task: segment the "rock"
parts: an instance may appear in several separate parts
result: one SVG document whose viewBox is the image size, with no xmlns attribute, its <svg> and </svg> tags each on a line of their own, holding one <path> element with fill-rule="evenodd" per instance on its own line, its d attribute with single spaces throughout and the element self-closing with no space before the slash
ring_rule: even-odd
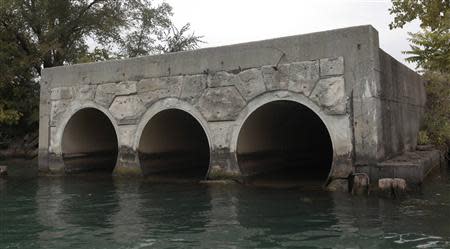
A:
<svg viewBox="0 0 450 249">
<path fill-rule="evenodd" d="M 346 179 L 334 179 L 328 184 L 326 188 L 328 191 L 335 192 L 347 192 L 349 191 L 348 186 L 348 180 Z"/>
<path fill-rule="evenodd" d="M 59 87 L 51 89 L 50 99 L 52 100 L 71 99 L 73 96 L 72 88 L 70 87 Z"/>
<path fill-rule="evenodd" d="M 137 93 L 137 90 L 136 81 L 123 81 L 125 82 L 120 82 L 117 86 L 116 96 L 121 96 L 135 94 Z"/>
<path fill-rule="evenodd" d="M 320 80 L 317 84 L 310 96 L 310 97 L 315 103 L 323 108 L 327 114 L 346 114 L 346 106 L 345 85 L 343 75 L 338 77 L 333 77 Z"/>
<path fill-rule="evenodd" d="M 282 64 L 277 67 L 277 68 L 273 66 L 263 66 L 261 69 L 262 74 L 265 85 L 268 91 L 269 90 L 287 90 L 288 88 L 288 82 L 289 82 L 288 78 L 289 68 L 288 64 Z"/>
<path fill-rule="evenodd" d="M 205 75 L 195 75 L 191 76 L 185 76 L 183 80 L 183 84 L 181 92 L 181 98 L 186 101 L 192 104 L 194 104 L 198 102 L 198 100 L 207 86 L 207 76 Z"/>
<path fill-rule="evenodd" d="M 238 75 L 230 73 L 224 71 L 220 71 L 209 75 L 208 80 L 208 86 L 211 87 L 234 86 L 239 82 L 239 78 Z"/>
<path fill-rule="evenodd" d="M 263 79 L 261 72 L 259 69 L 253 68 L 255 69 L 249 69 L 239 73 L 239 76 L 240 80 L 237 85 L 236 85 L 240 92 L 246 100 L 249 100 L 266 91 L 265 85 Z"/>
<path fill-rule="evenodd" d="M 288 89 L 293 92 L 302 93 L 306 96 L 309 96 L 314 87 L 319 79 L 319 65 L 318 61 L 307 61 L 303 62 L 295 62 L 289 65 L 289 82 Z"/>
<path fill-rule="evenodd" d="M 137 96 L 133 95 L 134 96 L 119 96 L 115 98 L 109 109 L 114 117 L 117 119 L 119 124 L 133 124 L 137 122 L 137 121 L 145 110 L 145 106 L 142 102 Z"/>
<path fill-rule="evenodd" d="M 206 89 L 205 93 L 201 96 L 197 104 L 198 108 L 205 118 L 209 121 L 216 121 L 235 120 L 246 103 L 235 87 L 229 86 L 228 87 L 210 88 Z"/>
<path fill-rule="evenodd" d="M 0 166 L 0 177 L 8 176 L 7 175 L 7 166 Z"/>
<path fill-rule="evenodd" d="M 137 84 L 137 91 L 138 95 L 143 102 L 146 107 L 150 106 L 152 104 L 158 100 L 163 98 L 172 97 L 179 97 L 181 92 L 181 88 L 182 78 L 181 76 L 172 76 L 174 77 L 152 78 L 140 80 Z"/>
<path fill-rule="evenodd" d="M 95 102 L 96 102 L 105 107 L 108 108 L 111 104 L 112 103 L 117 91 L 117 84 L 115 83 L 108 83 L 104 84 L 98 85 L 95 95 Z"/>
<path fill-rule="evenodd" d="M 75 94 L 75 98 L 79 100 L 94 100 L 97 86 L 91 85 L 81 85 L 77 88 L 79 89 L 75 88 L 76 89 Z"/>
<path fill-rule="evenodd" d="M 403 192 L 406 191 L 407 187 L 406 180 L 401 178 L 394 178 L 392 184 L 392 188 L 397 191 Z"/>
<path fill-rule="evenodd" d="M 368 194 L 369 192 L 369 178 L 367 174 L 363 174 L 359 173 L 361 174 L 355 174 L 353 177 L 352 195 L 359 195 Z"/>
<path fill-rule="evenodd" d="M 212 179 L 214 181 L 219 180 L 234 180 L 239 179 L 240 175 L 238 172 L 230 171 L 228 171 L 220 166 L 221 165 L 212 165 L 208 173 L 208 178 L 211 182 Z"/>
<path fill-rule="evenodd" d="M 395 198 L 397 198 L 403 195 L 407 190 L 407 185 L 405 179 L 397 178 L 382 178 L 384 179 L 379 179 L 378 183 L 378 187 L 380 191 L 380 193 L 388 197 Z"/>
<path fill-rule="evenodd" d="M 378 188 L 383 191 L 387 191 L 386 190 L 390 191 L 392 189 L 393 179 L 391 178 L 383 178 L 378 180 Z"/>
<path fill-rule="evenodd" d="M 329 76 L 343 75 L 344 73 L 344 58 L 342 57 L 339 57 L 335 58 L 331 58 L 321 59 L 320 62 L 320 77 Z"/>
<path fill-rule="evenodd" d="M 69 107 L 70 100 L 64 99 L 65 100 L 60 100 L 52 101 L 51 104 L 50 122 L 50 126 L 56 126 L 56 125 L 60 120 L 63 114 L 67 109 L 68 105 Z"/>
</svg>

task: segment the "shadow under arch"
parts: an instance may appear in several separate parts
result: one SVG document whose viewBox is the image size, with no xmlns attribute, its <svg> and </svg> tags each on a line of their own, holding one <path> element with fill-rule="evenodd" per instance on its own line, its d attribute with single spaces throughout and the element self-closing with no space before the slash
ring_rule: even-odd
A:
<svg viewBox="0 0 450 249">
<path fill-rule="evenodd" d="M 242 174 L 250 183 L 259 184 L 288 184 L 288 186 L 308 184 L 315 182 L 317 186 L 321 186 L 328 178 L 332 170 L 334 153 L 332 140 L 327 126 L 318 114 L 308 106 L 296 101 L 285 99 L 275 99 L 264 103 L 249 111 L 243 121 L 236 138 L 235 145 L 236 159 Z"/>
<path fill-rule="evenodd" d="M 61 153 L 66 173 L 76 173 L 88 171 L 101 171 L 107 173 L 112 173 L 116 164 L 118 151 L 118 141 L 116 129 L 111 120 L 104 112 L 94 107 L 88 106 L 75 111 L 70 117 L 66 123 L 62 131 L 61 142 Z"/>
<path fill-rule="evenodd" d="M 208 134 L 206 122 L 201 119 L 195 109 L 182 101 L 174 99 L 165 99 L 154 104 L 147 112 L 140 121 L 135 138 L 135 148 L 138 152 L 139 162 L 144 175 L 158 181 L 193 181 L 202 180 L 206 178 L 210 163 L 210 140 Z"/>
</svg>

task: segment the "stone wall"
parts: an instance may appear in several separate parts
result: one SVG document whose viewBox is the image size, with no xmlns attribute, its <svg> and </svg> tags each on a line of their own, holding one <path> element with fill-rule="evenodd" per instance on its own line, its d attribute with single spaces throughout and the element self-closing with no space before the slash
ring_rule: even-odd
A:
<svg viewBox="0 0 450 249">
<path fill-rule="evenodd" d="M 139 160 L 136 153 L 141 133 L 148 121 L 161 110 L 175 108 L 188 112 L 200 123 L 207 134 L 211 149 L 210 173 L 235 175 L 240 173 L 235 153 L 240 128 L 247 117 L 260 106 L 278 100 L 294 101 L 307 107 L 319 116 L 329 131 L 333 145 L 334 155 L 330 178 L 345 178 L 353 171 L 355 165 L 372 166 L 394 155 L 414 148 L 417 129 L 423 103 L 423 87 L 418 83 L 418 76 L 380 50 L 377 31 L 371 25 L 348 28 L 255 42 L 176 53 L 89 64 L 83 64 L 44 69 L 41 80 L 39 156 L 41 171 L 57 171 L 65 168 L 60 159 L 61 152 L 60 143 L 65 125 L 73 114 L 83 108 L 91 107 L 102 111 L 112 122 L 117 134 L 119 146 L 118 171 L 139 174 Z M 405 87 L 412 82 L 412 88 Z"/>
<path fill-rule="evenodd" d="M 176 99 L 178 104 L 175 108 L 181 108 L 188 106 L 198 111 L 199 115 L 192 113 L 198 119 L 204 119 L 213 128 L 219 126 L 224 130 L 214 130 L 211 140 L 211 160 L 215 166 L 216 175 L 221 169 L 223 174 L 239 174 L 239 167 L 232 157 L 232 150 L 231 139 L 220 141 L 221 137 L 230 137 L 237 132 L 232 129 L 239 129 L 244 120 L 237 120 L 247 105 L 259 96 L 270 99 L 267 95 L 273 95 L 277 99 L 284 99 L 289 96 L 300 95 L 309 101 L 307 104 L 315 106 L 314 110 L 331 119 L 343 117 L 348 120 L 349 109 L 348 104 L 349 97 L 345 93 L 344 66 L 344 57 L 338 57 L 271 65 L 264 65 L 260 67 L 231 71 L 206 72 L 199 74 L 146 78 L 116 82 L 100 82 L 96 84 L 84 84 L 72 86 L 54 87 L 50 89 L 50 128 L 51 126 L 49 153 L 55 158 L 59 158 L 61 151 L 59 147 L 65 125 L 73 114 L 84 107 L 90 102 L 89 107 L 97 106 L 104 109 L 113 119 L 119 138 L 120 154 L 116 172 L 138 172 L 139 161 L 137 155 L 139 132 L 143 131 L 137 127 L 144 126 L 148 120 L 143 120 L 143 116 L 155 103 L 169 99 Z M 341 122 L 330 122 L 329 126 L 350 129 L 349 124 L 339 126 Z M 348 165 L 345 170 L 335 170 L 342 175 L 348 174 L 351 169 Z M 341 155 L 348 157 L 350 145 L 345 150 Z M 62 168 L 64 163 L 60 162 Z"/>
</svg>

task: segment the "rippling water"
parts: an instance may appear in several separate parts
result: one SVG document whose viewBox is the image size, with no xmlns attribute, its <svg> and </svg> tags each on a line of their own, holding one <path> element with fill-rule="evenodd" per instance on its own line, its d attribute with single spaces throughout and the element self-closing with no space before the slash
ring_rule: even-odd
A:
<svg viewBox="0 0 450 249">
<path fill-rule="evenodd" d="M 232 184 L 227 185 L 183 184 L 158 184 L 136 180 L 115 180 L 109 177 L 82 176 L 50 178 L 14 177 L 0 180 L 0 248 L 179 248 L 450 248 L 450 182 L 447 178 L 430 182 L 421 192 L 400 200 L 394 200 L 372 197 L 353 197 L 346 194 L 327 193 L 319 191 L 303 191 L 296 189 L 262 188 Z"/>
</svg>

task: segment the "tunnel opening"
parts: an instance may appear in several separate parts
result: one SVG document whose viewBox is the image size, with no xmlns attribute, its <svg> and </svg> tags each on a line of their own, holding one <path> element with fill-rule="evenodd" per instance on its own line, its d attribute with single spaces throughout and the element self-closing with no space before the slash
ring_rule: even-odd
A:
<svg viewBox="0 0 450 249">
<path fill-rule="evenodd" d="M 184 111 L 176 109 L 169 109 L 160 112 L 153 117 L 146 125 L 142 133 L 139 144 L 138 152 L 143 174 L 150 178 L 162 181 L 172 181 L 181 180 L 196 181 L 205 179 L 209 166 L 210 154 L 209 143 L 205 131 L 198 121 L 191 115 Z"/>
<path fill-rule="evenodd" d="M 243 175 L 248 182 L 255 183 L 278 183 L 300 185 L 313 182 L 317 185 L 323 184 L 327 178 L 331 169 L 333 158 L 333 149 L 330 136 L 326 127 L 320 118 L 308 107 L 292 101 L 274 101 L 260 107 L 249 116 L 244 123 L 239 133 L 237 148 L 237 157 L 239 166 Z"/>
<path fill-rule="evenodd" d="M 75 113 L 68 122 L 64 130 L 62 140 L 62 155 L 66 172 L 71 173 L 91 172 L 93 171 L 112 174 L 116 163 L 118 151 L 118 145 L 117 136 L 113 125 L 110 120 L 105 114 L 98 110 L 93 108 L 86 108 Z"/>
</svg>

